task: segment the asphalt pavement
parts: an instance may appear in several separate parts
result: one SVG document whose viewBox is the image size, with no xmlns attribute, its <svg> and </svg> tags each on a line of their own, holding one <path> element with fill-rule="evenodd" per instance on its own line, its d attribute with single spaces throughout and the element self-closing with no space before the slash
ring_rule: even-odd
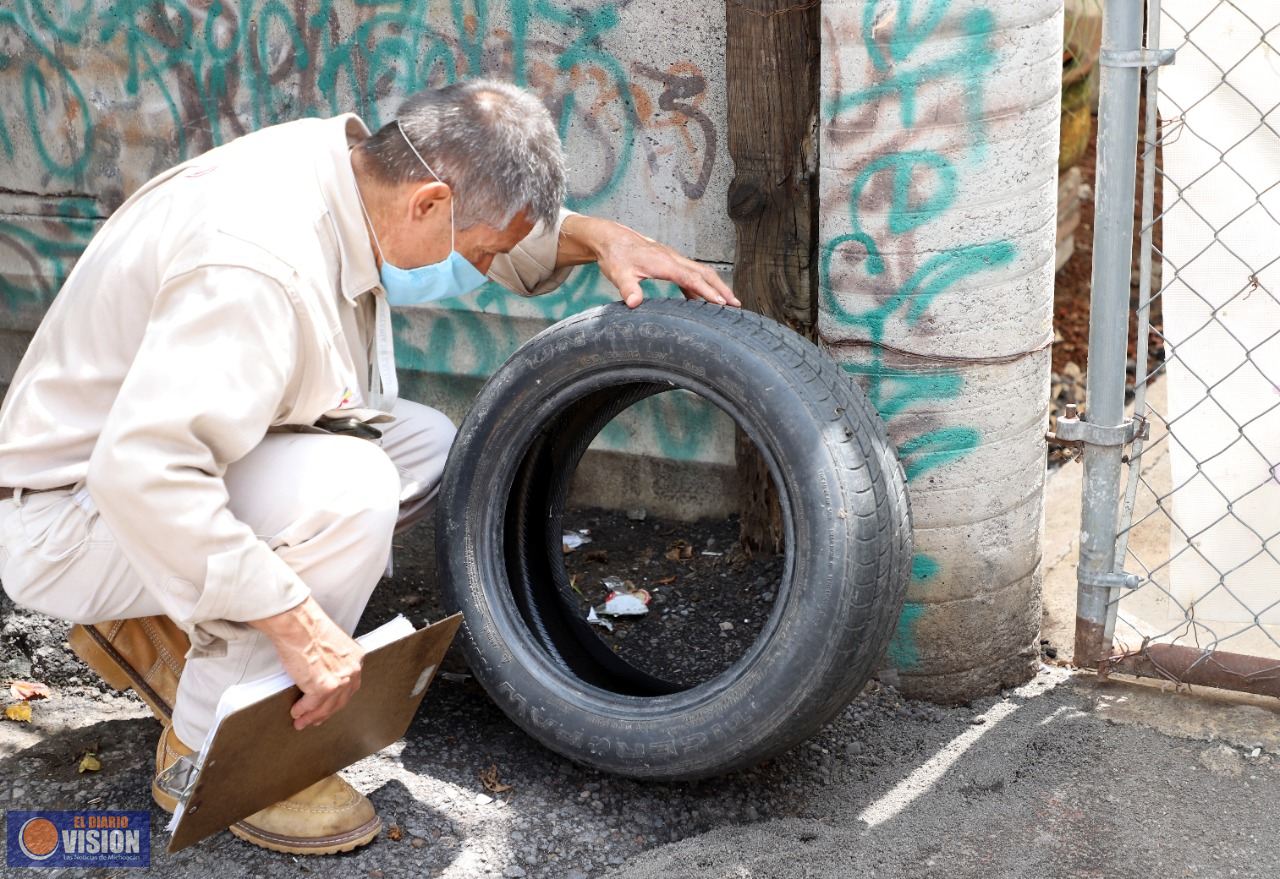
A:
<svg viewBox="0 0 1280 879">
<path fill-rule="evenodd" d="M 1274 877 L 1280 874 L 1280 770 L 1276 762 L 1280 710 L 1252 704 L 1226 742 L 1215 723 L 1187 723 L 1203 707 L 1199 693 L 1162 692 L 1121 682 L 1104 683 L 1048 665 L 1028 686 L 963 707 L 943 708 L 902 699 L 891 686 L 875 682 L 816 738 L 766 765 L 730 777 L 688 784 L 645 784 L 588 771 L 540 747 L 506 719 L 455 660 L 432 687 L 405 740 L 343 771 L 348 779 L 372 799 L 389 828 L 376 842 L 353 853 L 318 859 L 269 853 L 222 833 L 176 855 L 166 855 L 165 814 L 151 804 L 148 786 L 159 725 L 136 699 L 103 691 L 53 644 L 17 641 L 15 632 L 58 631 L 57 623 L 37 623 L 9 606 L 0 609 L 8 641 L 41 656 L 9 655 L 6 665 L 54 675 L 55 698 L 34 704 L 31 724 L 0 720 L 0 798 L 7 808 L 152 809 L 152 870 L 171 877 L 530 877 L 908 877 Z M 396 578 L 381 585 L 361 627 L 370 628 L 400 609 L 418 624 L 438 614 L 428 542 L 411 534 L 398 553 Z M 91 749 L 102 769 L 78 773 L 79 756 Z M 1206 714 L 1221 719 L 1231 706 Z"/>
</svg>

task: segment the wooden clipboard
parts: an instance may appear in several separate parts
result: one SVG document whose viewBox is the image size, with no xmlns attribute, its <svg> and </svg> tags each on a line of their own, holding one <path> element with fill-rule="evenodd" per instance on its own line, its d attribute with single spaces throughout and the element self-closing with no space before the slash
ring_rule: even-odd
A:
<svg viewBox="0 0 1280 879">
<path fill-rule="evenodd" d="M 173 854 L 403 738 L 460 624 L 459 613 L 368 652 L 362 664 L 361 685 L 346 706 L 320 725 L 294 730 L 289 709 L 302 694 L 296 684 L 226 716 L 220 724 L 166 850 Z"/>
</svg>

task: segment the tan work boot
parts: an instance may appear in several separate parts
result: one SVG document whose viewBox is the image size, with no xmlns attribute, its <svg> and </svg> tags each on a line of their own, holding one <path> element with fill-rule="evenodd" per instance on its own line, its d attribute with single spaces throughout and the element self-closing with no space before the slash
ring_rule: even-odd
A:
<svg viewBox="0 0 1280 879">
<path fill-rule="evenodd" d="M 171 724 L 166 724 L 157 743 L 155 773 L 151 787 L 153 798 L 159 807 L 172 814 L 176 807 L 176 797 L 161 787 L 157 782 L 159 775 L 182 756 L 192 757 L 196 752 L 181 741 L 173 730 Z"/>
<path fill-rule="evenodd" d="M 190 644 L 187 634 L 166 615 L 107 621 L 90 625 L 73 625 L 68 634 L 69 645 L 82 660 L 99 674 L 108 685 L 118 690 L 133 689 L 148 705 L 158 719 L 167 724 L 171 718 L 180 676 Z"/>
<path fill-rule="evenodd" d="M 322 855 L 348 851 L 372 841 L 382 829 L 382 823 L 371 802 L 335 773 L 293 795 L 239 821 L 229 828 L 234 835 L 258 846 L 285 853 Z M 156 764 L 157 775 L 182 756 L 191 756 L 194 752 L 175 735 L 170 724 L 166 726 L 157 745 Z M 153 779 L 152 788 L 153 799 L 163 809 L 171 813 L 176 807 L 176 798 L 158 786 Z"/>
<path fill-rule="evenodd" d="M 333 774 L 291 796 L 231 825 L 230 830 L 234 835 L 258 846 L 285 853 L 321 855 L 349 851 L 372 841 L 380 832 L 382 824 L 371 802 L 337 774 Z"/>
</svg>

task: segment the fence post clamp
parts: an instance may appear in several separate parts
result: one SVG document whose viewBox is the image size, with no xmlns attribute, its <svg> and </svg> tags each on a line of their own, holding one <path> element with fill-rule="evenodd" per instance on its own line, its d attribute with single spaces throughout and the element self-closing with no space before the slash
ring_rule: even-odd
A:
<svg viewBox="0 0 1280 879">
<path fill-rule="evenodd" d="M 1082 568 L 1077 568 L 1077 582 L 1081 585 L 1106 589 L 1123 589 L 1132 590 L 1137 588 L 1142 583 L 1142 579 L 1139 575 L 1125 572 L 1098 572 Z"/>
<path fill-rule="evenodd" d="M 1099 52 L 1099 63 L 1105 66 L 1124 68 L 1132 67 L 1143 68 L 1150 68 L 1168 65 L 1175 63 L 1176 48 L 1153 49 L 1119 50 L 1104 47 Z"/>
<path fill-rule="evenodd" d="M 1045 439 L 1056 445 L 1080 447 L 1085 445 L 1102 446 L 1122 446 L 1131 443 L 1136 439 L 1148 440 L 1150 433 L 1150 424 L 1144 417 L 1138 416 L 1128 419 L 1118 426 L 1106 427 L 1089 423 L 1076 415 L 1074 405 L 1068 405 L 1066 414 L 1057 418 L 1055 432 L 1047 435 Z"/>
</svg>

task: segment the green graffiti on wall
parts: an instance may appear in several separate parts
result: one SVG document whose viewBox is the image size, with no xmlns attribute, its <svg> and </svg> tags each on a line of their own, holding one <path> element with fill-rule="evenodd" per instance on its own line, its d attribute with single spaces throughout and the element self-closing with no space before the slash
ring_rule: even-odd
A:
<svg viewBox="0 0 1280 879">
<path fill-rule="evenodd" d="M 452 0 L 434 3 L 425 0 L 200 0 L 15 0 L 0 10 L 0 36 L 8 51 L 0 59 L 0 150 L 11 160 L 29 148 L 37 161 L 29 174 L 99 198 L 109 211 L 146 178 L 182 160 L 259 127 L 296 118 L 356 111 L 374 128 L 382 124 L 400 96 L 465 77 L 492 75 L 524 83 L 541 95 L 555 119 L 577 172 L 572 178 L 567 206 L 587 210 L 613 198 L 627 177 L 667 167 L 685 200 L 696 201 L 704 195 L 718 149 L 716 129 L 704 108 L 707 80 L 695 63 L 683 60 L 661 70 L 640 59 L 625 61 L 606 46 L 622 39 L 621 3 L 556 0 Z M 48 289 L 48 283 L 29 288 L 33 297 Z M 0 245 L 29 246 L 15 239 Z"/>
<path fill-rule="evenodd" d="M 553 115 L 574 169 L 567 206 L 581 210 L 598 208 L 618 196 L 626 179 L 661 173 L 687 203 L 703 198 L 717 154 L 717 131 L 706 109 L 707 79 L 692 60 L 656 67 L 648 58 L 624 57 L 627 0 L 223 0 L 12 0 L 0 7 L 0 153 L 20 162 L 34 189 L 83 191 L 88 197 L 61 205 L 55 215 L 0 220 L 0 287 L 6 307 L 25 322 L 48 305 L 91 235 L 94 223 L 149 175 L 256 128 L 297 118 L 355 111 L 374 129 L 389 120 L 399 98 L 423 88 L 481 75 L 511 79 L 538 92 Z M 487 376 L 517 347 L 515 297 L 493 284 L 436 312 L 426 328 L 398 319 L 396 340 L 403 368 L 451 376 L 460 362 Z M 666 400 L 650 404 L 660 447 L 682 456 L 696 452 L 709 430 L 712 413 Z M 578 270 L 558 292 L 531 300 L 535 313 L 552 321 L 616 297 L 594 269 Z M 513 318 L 498 321 L 476 311 Z"/>
<path fill-rule="evenodd" d="M 873 343 L 866 362 L 846 363 L 843 369 L 858 378 L 879 412 L 891 425 L 904 414 L 962 394 L 965 375 L 958 369 L 933 366 L 913 370 L 884 363 L 888 322 L 898 320 L 909 329 L 916 327 L 940 298 L 949 295 L 965 279 L 1009 265 L 1017 253 L 1012 242 L 1000 240 L 965 244 L 915 257 L 908 235 L 942 219 L 955 204 L 961 169 L 955 158 L 932 149 L 902 148 L 868 158 L 849 184 L 848 213 L 851 231 L 824 241 L 819 254 L 821 306 L 830 319 L 858 330 L 859 337 Z M 949 41 L 941 39 L 926 52 L 920 50 L 938 31 L 953 4 L 950 0 L 872 0 L 865 5 L 861 25 L 863 43 L 871 63 L 866 82 L 832 96 L 822 107 L 827 122 L 834 125 L 848 114 L 896 102 L 898 118 L 908 133 L 919 125 L 918 96 L 927 85 L 958 85 L 969 134 L 968 161 L 980 161 L 985 154 L 984 84 L 997 59 L 993 44 L 994 16 L 990 9 L 972 9 L 958 15 L 947 34 L 955 48 L 940 50 Z M 962 459 L 979 446 L 983 435 L 976 425 L 928 425 L 916 417 L 905 437 L 899 428 L 897 447 L 908 481 Z M 846 306 L 833 282 L 833 264 L 838 257 L 849 260 L 853 285 L 860 271 L 867 278 L 905 278 L 871 306 L 855 310 Z M 920 662 L 914 631 L 926 605 L 907 603 L 890 649 L 890 658 L 900 667 L 911 668 Z M 863 212 L 873 187 L 879 187 L 884 231 L 879 239 L 868 231 Z M 913 579 L 922 583 L 941 573 L 938 561 L 919 552 L 913 562 Z"/>
</svg>

